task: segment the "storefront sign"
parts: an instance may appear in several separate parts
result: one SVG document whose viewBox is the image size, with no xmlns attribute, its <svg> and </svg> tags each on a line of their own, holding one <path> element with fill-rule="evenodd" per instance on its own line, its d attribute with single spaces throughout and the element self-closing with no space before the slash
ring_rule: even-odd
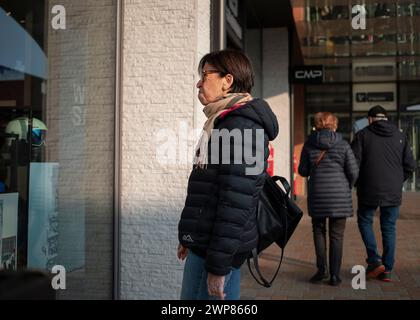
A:
<svg viewBox="0 0 420 320">
<path fill-rule="evenodd" d="M 356 101 L 359 102 L 380 102 L 393 101 L 394 99 L 394 93 L 392 92 L 358 92 L 356 95 Z"/>
<path fill-rule="evenodd" d="M 374 104 L 379 104 L 387 110 L 391 111 L 396 110 L 397 106 L 396 99 L 396 83 L 365 83 L 361 84 L 355 83 L 353 86 L 353 111 L 366 111 L 370 109 Z"/>
<path fill-rule="evenodd" d="M 297 66 L 293 68 L 292 69 L 291 74 L 291 82 L 298 83 L 323 83 L 324 75 L 323 66 L 321 65 L 314 65 L 312 66 Z"/>
</svg>

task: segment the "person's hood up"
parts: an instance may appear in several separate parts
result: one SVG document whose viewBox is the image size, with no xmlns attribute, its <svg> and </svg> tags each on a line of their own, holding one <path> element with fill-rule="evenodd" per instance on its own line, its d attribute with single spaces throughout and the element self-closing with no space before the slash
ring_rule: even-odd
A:
<svg viewBox="0 0 420 320">
<path fill-rule="evenodd" d="M 277 118 L 271 109 L 267 102 L 261 99 L 255 98 L 244 105 L 231 111 L 226 115 L 233 116 L 239 116 L 250 119 L 261 125 L 269 138 L 269 140 L 274 140 L 278 134 L 279 128 Z"/>
<path fill-rule="evenodd" d="M 341 141 L 342 141 L 342 137 L 341 133 L 335 132 L 327 129 L 323 129 L 323 130 L 314 132 L 309 136 L 308 141 L 313 146 L 318 149 L 324 150 L 328 150 L 329 149 Z"/>
<path fill-rule="evenodd" d="M 380 120 L 374 122 L 370 125 L 368 127 L 369 130 L 376 134 L 380 136 L 388 137 L 393 136 L 396 131 L 398 131 L 398 129 L 393 123 L 386 120 Z"/>
</svg>

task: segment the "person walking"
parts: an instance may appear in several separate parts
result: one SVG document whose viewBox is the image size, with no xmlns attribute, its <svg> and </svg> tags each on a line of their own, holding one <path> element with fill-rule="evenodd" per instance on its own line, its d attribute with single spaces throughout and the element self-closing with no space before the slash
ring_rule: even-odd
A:
<svg viewBox="0 0 420 320">
<path fill-rule="evenodd" d="M 367 253 L 367 264 L 366 275 L 371 278 L 377 278 L 387 282 L 391 281 L 393 267 L 395 260 L 396 234 L 396 224 L 402 199 L 402 191 L 403 183 L 412 173 L 416 167 L 412 151 L 405 135 L 392 123 L 387 119 L 387 112 L 381 105 L 377 105 L 368 110 L 368 126 L 357 133 L 352 143 L 352 148 L 360 168 L 360 175 L 357 183 L 358 207 L 358 225 Z M 378 253 L 376 240 L 372 226 L 375 212 L 379 206 L 380 212 L 380 220 L 383 248 L 382 257 Z"/>
<path fill-rule="evenodd" d="M 258 237 L 256 211 L 260 193 L 266 177 L 267 159 L 269 154 L 268 143 L 278 135 L 278 121 L 266 101 L 250 96 L 254 76 L 251 63 L 246 55 L 238 51 L 223 50 L 206 54 L 199 63 L 199 70 L 201 77 L 197 84 L 199 101 L 204 105 L 203 111 L 208 119 L 205 123 L 201 137 L 197 145 L 193 169 L 189 177 L 186 201 L 178 226 L 178 235 L 179 243 L 177 252 L 178 258 L 185 261 L 181 293 L 181 299 L 195 300 L 218 299 L 236 300 L 240 298 L 240 267 L 257 245 Z M 215 155 L 213 148 L 218 146 L 219 155 Z M 257 160 L 253 163 L 248 156 Z M 220 140 L 217 134 L 221 134 L 223 140 Z M 249 133 L 253 135 L 249 142 Z M 258 133 L 262 139 L 257 139 Z"/>
<path fill-rule="evenodd" d="M 340 272 L 343 248 L 343 242 L 346 218 L 353 215 L 352 198 L 351 190 L 358 177 L 358 167 L 353 153 L 349 145 L 336 130 L 338 126 L 338 118 L 329 112 L 320 112 L 315 115 L 315 130 L 305 143 L 302 151 L 298 170 L 300 175 L 308 178 L 308 212 L 312 219 L 313 237 L 315 247 L 317 271 L 309 281 L 318 282 L 330 277 L 329 283 L 334 286 L 341 284 Z M 326 240 L 327 218 L 328 220 L 329 246 L 329 271 L 327 261 L 327 247 Z"/>
</svg>

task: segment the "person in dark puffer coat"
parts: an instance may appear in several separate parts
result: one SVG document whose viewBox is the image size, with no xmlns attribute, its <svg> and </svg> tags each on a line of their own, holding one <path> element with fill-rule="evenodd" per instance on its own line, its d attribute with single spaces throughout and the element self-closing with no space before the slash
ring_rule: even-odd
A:
<svg viewBox="0 0 420 320">
<path fill-rule="evenodd" d="M 339 276 L 341 264 L 343 247 L 343 240 L 346 218 L 353 215 L 352 200 L 352 189 L 358 177 L 358 166 L 350 145 L 343 139 L 341 134 L 336 132 L 338 120 L 334 115 L 328 112 L 320 112 L 315 115 L 315 123 L 316 131 L 310 135 L 302 150 L 299 168 L 299 174 L 304 177 L 308 177 L 308 211 L 312 219 L 313 233 L 318 270 L 309 281 L 316 282 L 328 278 L 326 235 L 326 219 L 329 219 L 329 234 L 330 248 L 329 261 L 330 285 L 338 285 L 342 282 Z"/>
<path fill-rule="evenodd" d="M 257 246 L 258 236 L 256 221 L 256 210 L 260 194 L 266 177 L 267 159 L 269 154 L 268 143 L 278 135 L 278 123 L 275 115 L 264 100 L 252 98 L 249 93 L 253 84 L 253 75 L 251 63 L 245 55 L 239 52 L 230 50 L 223 50 L 206 54 L 200 61 L 199 68 L 202 77 L 198 84 L 200 101 L 205 106 L 203 110 L 208 118 L 196 151 L 195 164 L 189 178 L 187 196 L 178 226 L 178 258 L 182 260 L 186 258 L 181 291 L 181 299 L 193 300 L 198 299 L 240 299 L 240 268 L 253 249 Z M 218 138 L 214 135 L 217 130 L 224 130 L 230 133 L 239 133 L 243 140 Z M 235 142 L 243 147 L 236 160 L 234 150 Z M 220 155 L 213 157 L 212 144 L 219 145 Z M 245 143 L 247 130 L 253 134 L 252 144 Z M 247 155 L 257 156 L 258 166 L 247 159 Z M 223 147 L 230 147 L 230 152 L 223 153 Z M 220 161 L 227 156 L 227 163 Z M 206 131 L 212 134 L 206 138 Z"/>
</svg>

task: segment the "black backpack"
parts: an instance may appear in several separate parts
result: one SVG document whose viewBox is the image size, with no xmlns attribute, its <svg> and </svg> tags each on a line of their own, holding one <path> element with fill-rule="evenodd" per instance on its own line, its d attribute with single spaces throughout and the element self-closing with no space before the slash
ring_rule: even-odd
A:
<svg viewBox="0 0 420 320">
<path fill-rule="evenodd" d="M 247 262 L 250 273 L 259 284 L 265 287 L 270 287 L 278 273 L 281 265 L 285 246 L 295 230 L 303 215 L 302 211 L 293 201 L 290 197 L 290 185 L 284 177 L 276 176 L 270 177 L 267 173 L 265 183 L 261 193 L 257 210 L 257 225 L 259 234 L 258 245 L 252 252 L 252 256 L 248 257 Z M 259 268 L 258 259 L 259 254 L 273 243 L 276 243 L 281 249 L 281 256 L 278 267 L 271 281 L 267 281 L 262 275 Z M 252 270 L 250 262 L 251 258 L 253 260 L 255 269 L 258 273 L 259 279 L 257 279 Z M 276 183 L 280 180 L 284 190 Z"/>
</svg>

